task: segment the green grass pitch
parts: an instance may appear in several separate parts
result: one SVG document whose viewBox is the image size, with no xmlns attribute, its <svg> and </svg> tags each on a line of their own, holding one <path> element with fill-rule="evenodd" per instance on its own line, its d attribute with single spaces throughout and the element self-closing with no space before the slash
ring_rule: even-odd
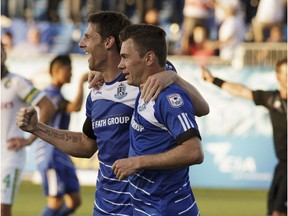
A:
<svg viewBox="0 0 288 216">
<path fill-rule="evenodd" d="M 266 204 L 267 190 L 227 190 L 205 189 L 195 188 L 193 190 L 200 210 L 201 216 L 262 216 L 266 215 Z M 40 185 L 35 185 L 28 181 L 22 181 L 19 191 L 16 197 L 13 209 L 13 216 L 38 216 L 45 204 L 45 198 L 42 192 L 42 189 Z M 82 205 L 72 216 L 92 216 L 95 187 L 91 186 L 81 186 Z"/>
</svg>

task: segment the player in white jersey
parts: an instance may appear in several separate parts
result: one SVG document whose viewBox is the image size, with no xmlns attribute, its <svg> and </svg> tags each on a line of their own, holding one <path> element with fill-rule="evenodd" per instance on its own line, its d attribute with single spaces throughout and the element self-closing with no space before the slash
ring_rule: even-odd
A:
<svg viewBox="0 0 288 216">
<path fill-rule="evenodd" d="M 31 108 L 25 109 L 21 109 L 17 116 L 17 125 L 26 131 L 31 132 L 63 151 L 73 156 L 80 157 L 92 157 L 98 150 L 98 156 L 101 162 L 101 166 L 98 175 L 97 189 L 95 193 L 94 211 L 94 215 L 132 215 L 132 207 L 130 203 L 130 198 L 127 194 L 128 182 L 117 180 L 111 168 L 114 161 L 127 156 L 129 147 L 129 125 L 134 106 L 135 98 L 138 88 L 127 87 L 122 71 L 118 67 L 120 59 L 120 52 L 119 32 L 125 27 L 132 24 L 126 16 L 118 12 L 105 11 L 89 15 L 88 19 L 88 26 L 83 37 L 78 45 L 89 55 L 88 61 L 90 70 L 100 71 L 104 77 L 105 83 L 99 91 L 92 90 L 88 96 L 86 106 L 86 119 L 83 125 L 83 132 L 81 133 L 54 129 L 37 121 L 37 114 L 36 110 Z M 159 88 L 153 88 L 155 80 L 165 80 L 165 77 L 174 77 L 174 80 L 166 80 L 164 86 L 175 82 L 175 72 L 166 72 L 160 77 L 150 80 L 149 87 L 149 95 L 153 95 Z M 194 95 L 195 102 L 199 107 L 199 113 L 205 116 L 208 105 L 198 92 L 193 89 L 191 94 Z M 178 82 L 186 83 L 181 79 L 177 79 Z"/>
<path fill-rule="evenodd" d="M 136 99 L 134 111 L 131 122 L 130 129 L 130 149 L 128 158 L 116 160 L 112 167 L 115 174 L 120 180 L 125 180 L 129 175 L 128 182 L 130 183 L 129 190 L 133 207 L 133 215 L 142 216 L 148 215 L 167 216 L 173 216 L 177 215 L 188 216 L 199 216 L 200 214 L 191 187 L 189 179 L 189 166 L 202 163 L 204 158 L 201 142 L 201 138 L 195 118 L 194 108 L 186 92 L 177 85 L 172 84 L 159 94 L 156 100 L 147 102 L 140 98 L 140 92 Z M 128 85 L 141 86 L 146 81 L 149 76 L 161 72 L 165 67 L 167 52 L 165 33 L 160 27 L 151 25 L 140 24 L 127 27 L 120 33 L 120 40 L 122 43 L 120 54 L 121 58 L 119 65 L 126 77 Z"/>
<path fill-rule="evenodd" d="M 1 216 L 11 216 L 13 201 L 20 183 L 21 175 L 25 165 L 26 153 L 24 146 L 31 144 L 36 138 L 34 135 L 27 138 L 24 137 L 24 133 L 15 125 L 15 118 L 17 113 L 21 107 L 30 105 L 39 107 L 41 111 L 40 120 L 46 122 L 53 116 L 55 110 L 53 105 L 50 100 L 46 97 L 45 93 L 36 89 L 31 83 L 31 82 L 21 76 L 8 72 L 7 68 L 5 65 L 6 53 L 2 43 L 1 44 Z"/>
</svg>

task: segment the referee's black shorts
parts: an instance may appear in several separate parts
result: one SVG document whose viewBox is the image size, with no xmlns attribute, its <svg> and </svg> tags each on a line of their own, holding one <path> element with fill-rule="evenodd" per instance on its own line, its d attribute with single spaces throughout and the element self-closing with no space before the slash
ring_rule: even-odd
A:
<svg viewBox="0 0 288 216">
<path fill-rule="evenodd" d="M 275 168 L 273 180 L 269 191 L 268 198 L 268 215 L 272 215 L 273 210 L 274 211 L 285 212 L 287 213 L 287 163 L 283 163 L 279 162 Z"/>
</svg>

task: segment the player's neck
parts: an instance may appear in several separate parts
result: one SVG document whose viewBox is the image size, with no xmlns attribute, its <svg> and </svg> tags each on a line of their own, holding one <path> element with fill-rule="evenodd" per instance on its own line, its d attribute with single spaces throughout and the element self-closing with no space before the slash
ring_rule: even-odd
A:
<svg viewBox="0 0 288 216">
<path fill-rule="evenodd" d="M 54 87 L 61 89 L 61 87 L 64 85 L 54 80 L 52 80 L 51 85 Z"/>
<path fill-rule="evenodd" d="M 102 73 L 104 78 L 105 82 L 111 82 L 115 80 L 121 73 L 121 71 L 117 68 L 116 70 L 114 67 L 114 71 L 112 68 L 112 70 L 108 70 Z"/>
<path fill-rule="evenodd" d="M 114 52 L 110 52 L 109 55 L 109 57 L 107 59 L 106 66 L 104 71 L 102 71 L 102 73 L 104 77 L 105 82 L 110 82 L 114 80 L 120 75 L 121 71 L 118 67 L 118 65 L 120 61 L 120 55 L 118 53 Z"/>
</svg>

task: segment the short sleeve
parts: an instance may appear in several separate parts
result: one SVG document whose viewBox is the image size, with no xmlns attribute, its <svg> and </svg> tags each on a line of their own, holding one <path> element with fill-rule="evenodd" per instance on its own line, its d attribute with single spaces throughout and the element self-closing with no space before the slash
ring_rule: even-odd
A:
<svg viewBox="0 0 288 216">
<path fill-rule="evenodd" d="M 182 143 L 186 140 L 195 136 L 201 138 L 195 118 L 193 105 L 188 96 L 182 89 L 178 89 L 173 91 L 165 91 L 165 94 L 162 95 L 159 101 L 155 104 L 156 110 L 155 116 L 161 124 L 165 125 L 165 126 L 176 140 L 178 144 Z"/>
</svg>

